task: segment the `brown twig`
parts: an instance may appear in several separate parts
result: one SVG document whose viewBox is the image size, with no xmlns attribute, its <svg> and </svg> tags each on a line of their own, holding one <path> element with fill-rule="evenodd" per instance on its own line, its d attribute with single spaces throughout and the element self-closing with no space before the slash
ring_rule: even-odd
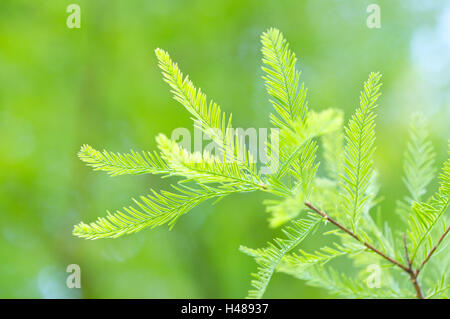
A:
<svg viewBox="0 0 450 319">
<path fill-rule="evenodd" d="M 431 250 L 420 266 L 420 267 L 417 268 L 415 272 L 415 273 L 416 278 L 424 266 L 426 264 L 437 249 L 438 247 L 444 239 L 447 234 L 448 234 L 450 230 L 450 226 L 449 225 L 441 236 L 436 244 Z"/>
<path fill-rule="evenodd" d="M 391 257 L 382 252 L 367 242 L 362 239 L 356 234 L 329 216 L 324 212 L 313 206 L 310 202 L 306 201 L 304 204 L 309 208 L 320 215 L 328 221 L 336 226 L 345 232 L 371 250 L 382 257 L 400 268 L 408 274 L 413 285 L 416 291 L 416 296 L 420 299 L 424 299 L 420 286 L 417 280 L 417 275 L 412 269 L 412 265 L 408 263 L 408 267 L 407 267 Z M 409 256 L 406 249 L 407 258 L 409 261 Z M 405 249 L 406 247 L 406 238 L 405 240 Z M 441 239 L 438 244 L 442 241 L 443 237 Z"/>
<path fill-rule="evenodd" d="M 424 299 L 424 297 L 420 286 L 418 282 L 417 277 L 412 269 L 411 270 L 410 274 L 409 272 L 410 278 L 410 279 L 416 291 L 416 297 L 419 299 Z"/>
<path fill-rule="evenodd" d="M 405 251 L 405 255 L 408 266 L 410 269 L 412 266 L 412 262 L 409 257 L 408 246 L 407 248 L 406 234 L 404 234 L 403 239 Z"/>
<path fill-rule="evenodd" d="M 420 299 L 424 299 L 421 289 L 421 288 L 418 282 L 417 277 L 418 273 L 413 270 L 412 265 L 412 261 L 409 257 L 409 254 L 407 245 L 406 234 L 404 234 L 403 239 L 405 251 L 405 255 L 408 266 L 407 274 L 408 273 L 410 277 L 410 279 L 416 291 L 416 297 Z"/>
</svg>

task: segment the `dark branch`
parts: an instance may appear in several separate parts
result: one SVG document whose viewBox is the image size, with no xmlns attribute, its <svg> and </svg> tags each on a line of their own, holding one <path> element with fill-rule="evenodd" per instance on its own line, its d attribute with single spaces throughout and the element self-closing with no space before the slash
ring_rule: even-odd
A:
<svg viewBox="0 0 450 319">
<path fill-rule="evenodd" d="M 329 216 L 324 212 L 313 206 L 310 202 L 306 201 L 304 204 L 309 208 L 345 232 L 371 250 L 383 258 L 387 260 L 391 263 L 397 266 L 410 275 L 410 279 L 416 291 L 416 296 L 420 299 L 424 299 L 420 286 L 417 280 L 417 274 L 412 269 L 410 263 L 407 267 L 402 264 L 393 258 L 387 255 L 376 248 L 367 242 L 363 240 L 356 234 Z M 437 245 L 440 243 L 445 235 L 443 235 Z M 407 254 L 407 258 L 409 261 L 409 257 Z M 445 231 L 448 232 L 449 228 Z M 405 242 L 405 248 L 406 246 L 406 240 Z"/>
<path fill-rule="evenodd" d="M 428 254 L 427 256 L 420 266 L 415 272 L 416 278 L 420 272 L 425 265 L 426 264 L 437 249 L 438 247 L 444 239 L 447 234 L 448 234 L 450 230 L 450 226 L 449 225 L 439 239 L 437 243 L 431 250 Z"/>
<path fill-rule="evenodd" d="M 411 269 L 412 263 L 412 261 L 410 260 L 407 244 L 406 238 L 406 234 L 404 234 L 403 239 L 405 251 L 405 255 L 407 263 L 409 268 Z"/>
</svg>

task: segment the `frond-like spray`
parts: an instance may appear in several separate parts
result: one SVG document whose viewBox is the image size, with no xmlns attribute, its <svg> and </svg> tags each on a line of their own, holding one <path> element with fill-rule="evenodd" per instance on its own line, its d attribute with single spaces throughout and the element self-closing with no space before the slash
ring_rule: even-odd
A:
<svg viewBox="0 0 450 319">
<path fill-rule="evenodd" d="M 305 87 L 300 82 L 300 73 L 296 66 L 297 59 L 280 31 L 273 28 L 262 34 L 263 77 L 274 111 L 271 115 L 272 128 L 270 139 L 265 145 L 269 171 L 266 175 L 259 169 L 239 132 L 232 129 L 231 115 L 227 115 L 183 74 L 177 65 L 164 50 L 159 49 L 155 51 L 164 79 L 168 83 L 175 98 L 191 114 L 196 126 L 212 139 L 217 152 L 190 152 L 161 133 L 156 139 L 159 151 L 118 153 L 96 150 L 88 145 L 83 145 L 78 155 L 80 159 L 95 170 L 103 171 L 112 176 L 128 174 L 156 174 L 178 180 L 170 191 L 152 189 L 150 194 L 134 200 L 134 205 L 126 207 L 90 223 L 80 223 L 74 227 L 73 235 L 88 239 L 114 238 L 163 225 L 173 226 L 180 217 L 202 203 L 211 199 L 218 200 L 232 194 L 262 191 L 274 197 L 263 201 L 270 215 L 269 222 L 272 228 L 291 221 L 290 225 L 282 229 L 285 238 L 276 238 L 264 248 L 252 249 L 241 246 L 240 250 L 256 259 L 257 269 L 248 298 L 262 298 L 275 272 L 284 272 L 304 281 L 309 285 L 326 289 L 332 294 L 340 297 L 361 298 L 448 298 L 450 283 L 445 271 L 450 263 L 448 248 L 449 219 L 447 214 L 450 198 L 450 158 L 445 162 L 439 177 L 439 189 L 430 198 L 426 198 L 427 188 L 434 176 L 434 152 L 422 119 L 416 118 L 410 130 L 410 138 L 405 156 L 404 181 L 409 194 L 401 203 L 401 214 L 408 222 L 409 227 L 400 245 L 393 228 L 368 214 L 378 204 L 375 199 L 378 189 L 373 162 L 375 146 L 375 111 L 380 94 L 381 78 L 380 73 L 371 73 L 361 92 L 360 105 L 344 129 L 342 110 L 330 109 L 319 112 L 308 110 Z M 297 253 L 292 252 L 323 223 L 335 228 L 321 234 L 333 239 L 332 243 L 314 249 L 312 253 L 302 249 Z M 383 284 L 382 289 L 369 289 L 361 276 L 368 265 L 379 265 L 382 270 Z M 349 275 L 336 270 L 330 265 L 343 258 L 348 259 Z M 319 153 L 325 162 L 325 176 L 321 176 L 317 159 Z M 324 152 L 318 153 L 319 138 Z M 409 279 L 409 287 L 403 287 L 405 278 Z"/>
<path fill-rule="evenodd" d="M 341 183 L 344 193 L 344 206 L 353 231 L 356 231 L 361 215 L 366 208 L 367 203 L 372 196 L 366 192 L 374 173 L 373 168 L 373 154 L 375 150 L 375 115 L 374 111 L 377 106 L 376 102 L 380 95 L 381 77 L 380 73 L 371 73 L 365 84 L 360 96 L 360 106 L 352 117 L 345 129 L 345 139 L 346 141 L 344 163 L 344 174 L 341 175 Z"/>
<path fill-rule="evenodd" d="M 320 219 L 315 216 L 311 216 L 306 219 L 302 219 L 292 222 L 292 225 L 285 228 L 283 232 L 286 238 L 284 239 L 276 238 L 273 243 L 269 243 L 269 247 L 255 250 L 244 247 L 240 248 L 242 252 L 246 253 L 255 258 L 258 265 L 258 272 L 252 275 L 256 278 L 252 282 L 253 289 L 248 292 L 248 297 L 253 299 L 262 297 L 277 267 L 280 263 L 283 257 L 304 240 L 316 227 L 320 223 Z"/>
<path fill-rule="evenodd" d="M 279 30 L 272 28 L 262 35 L 261 40 L 262 44 L 263 64 L 264 77 L 267 91 L 271 97 L 270 101 L 276 111 L 277 115 L 271 114 L 272 123 L 280 128 L 292 128 L 298 120 L 302 121 L 306 120 L 307 107 L 306 96 L 306 90 L 303 84 L 299 85 L 300 73 L 296 68 L 297 59 L 294 53 L 289 49 L 289 45 L 287 41 Z"/>
</svg>

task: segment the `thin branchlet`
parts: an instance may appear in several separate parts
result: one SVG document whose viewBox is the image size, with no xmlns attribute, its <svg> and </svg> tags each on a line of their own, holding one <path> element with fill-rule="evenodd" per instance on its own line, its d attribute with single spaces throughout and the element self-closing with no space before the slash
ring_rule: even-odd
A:
<svg viewBox="0 0 450 319">
<path fill-rule="evenodd" d="M 412 271 L 411 265 L 406 266 L 401 263 L 395 259 L 389 256 L 373 246 L 373 245 L 367 242 L 362 239 L 356 234 L 349 229 L 338 222 L 329 216 L 324 212 L 320 210 L 314 206 L 309 202 L 305 202 L 305 206 L 306 206 L 323 217 L 324 218 L 355 239 L 361 243 L 365 246 L 370 250 L 401 269 L 407 273 L 410 277 L 412 283 L 416 292 L 417 298 L 422 299 L 424 298 L 422 293 L 421 288 L 417 280 L 417 275 L 413 269 Z M 407 259 L 409 262 L 409 258 L 406 247 L 405 245 Z"/>
</svg>

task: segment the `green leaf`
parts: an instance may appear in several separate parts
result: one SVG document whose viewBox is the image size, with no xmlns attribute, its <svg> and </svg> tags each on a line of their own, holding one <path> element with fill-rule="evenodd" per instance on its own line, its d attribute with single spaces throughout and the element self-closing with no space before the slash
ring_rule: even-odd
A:
<svg viewBox="0 0 450 319">
<path fill-rule="evenodd" d="M 264 200 L 263 203 L 266 207 L 266 211 L 270 213 L 269 222 L 269 226 L 273 228 L 278 227 L 298 216 L 298 215 L 304 208 L 305 197 L 301 190 L 301 186 L 299 183 L 298 186 L 293 189 L 292 194 L 282 199 L 272 199 Z"/>
<path fill-rule="evenodd" d="M 281 179 L 292 167 L 298 158 L 305 155 L 301 154 L 306 150 L 308 150 L 312 140 L 317 137 L 335 132 L 342 125 L 343 117 L 342 112 L 334 109 L 329 109 L 319 112 L 309 111 L 305 122 L 298 121 L 292 124 L 291 130 L 286 128 L 279 130 L 280 140 L 284 142 L 279 147 L 278 157 L 279 162 L 279 167 L 275 176 L 276 179 Z M 310 167 L 304 169 L 312 169 Z"/>
<path fill-rule="evenodd" d="M 73 234 L 79 237 L 88 239 L 115 238 L 119 237 L 123 235 L 137 232 L 147 227 L 153 228 L 167 223 L 172 227 L 178 218 L 202 202 L 212 198 L 221 198 L 232 193 L 254 191 L 254 188 L 225 187 L 219 188 L 215 188 L 202 185 L 202 188 L 192 188 L 185 185 L 172 186 L 177 193 L 165 191 L 158 193 L 154 191 L 149 195 L 140 197 L 140 201 L 133 199 L 136 206 L 123 207 L 123 211 L 118 211 L 114 214 L 108 213 L 106 217 L 99 217 L 96 222 L 88 224 L 82 222 L 74 227 Z"/>
<path fill-rule="evenodd" d="M 369 289 L 365 283 L 348 277 L 347 275 L 339 273 L 335 269 L 318 264 L 307 268 L 307 269 L 300 272 L 295 270 L 291 272 L 287 269 L 283 269 L 283 271 L 297 278 L 305 281 L 308 285 L 325 289 L 329 291 L 333 296 L 342 297 L 357 299 L 382 298 L 411 298 L 415 296 L 408 291 L 395 289 L 391 287 L 387 286 L 382 289 Z"/>
<path fill-rule="evenodd" d="M 278 271 L 287 272 L 285 273 L 299 272 L 303 271 L 312 265 L 323 265 L 338 257 L 345 256 L 350 256 L 368 250 L 361 243 L 350 242 L 342 245 L 335 243 L 331 246 L 325 246 L 321 248 L 313 253 L 309 253 L 299 249 L 299 254 L 294 253 L 287 255 L 277 269 Z"/>
<path fill-rule="evenodd" d="M 81 147 L 81 149 L 78 154 L 78 157 L 89 166 L 93 167 L 96 170 L 106 171 L 109 175 L 114 176 L 128 174 L 138 175 L 141 174 L 168 174 L 172 171 L 157 153 L 145 152 L 138 153 L 133 151 L 129 153 L 116 153 L 105 151 L 101 152 L 86 144 Z"/>
<path fill-rule="evenodd" d="M 269 243 L 269 246 L 265 248 L 255 250 L 244 247 L 239 248 L 241 251 L 255 258 L 258 265 L 258 272 L 252 275 L 256 278 L 252 282 L 253 289 L 249 291 L 248 298 L 257 299 L 261 298 L 266 290 L 276 268 L 284 256 L 304 240 L 319 224 L 321 220 L 316 216 L 311 215 L 307 218 L 298 220 L 292 222 L 291 226 L 286 227 L 283 231 L 286 238 L 284 239 L 276 238 L 273 243 Z"/>
<path fill-rule="evenodd" d="M 364 87 L 360 97 L 360 106 L 352 117 L 345 129 L 345 138 L 346 142 L 344 160 L 344 173 L 341 177 L 341 185 L 344 191 L 343 198 L 345 210 L 354 233 L 356 231 L 361 214 L 366 210 L 366 204 L 371 198 L 371 194 L 367 192 L 370 181 L 374 173 L 373 168 L 373 155 L 375 148 L 374 144 L 375 140 L 375 115 L 374 111 L 377 106 L 376 101 L 380 95 L 379 91 L 381 85 L 380 80 L 382 76 L 378 73 L 370 73 L 368 80 L 364 83 Z"/>
<path fill-rule="evenodd" d="M 233 130 L 231 122 L 232 116 L 230 115 L 227 120 L 225 113 L 221 109 L 219 105 L 212 101 L 207 102 L 207 98 L 200 88 L 196 88 L 188 76 L 184 76 L 177 64 L 172 61 L 168 53 L 161 49 L 156 49 L 155 52 L 165 81 L 171 87 L 171 91 L 174 95 L 174 99 L 181 103 L 185 108 L 193 116 L 194 124 L 216 143 L 218 147 L 222 152 L 224 161 L 237 161 L 247 165 L 250 170 L 253 162 L 252 156 L 246 148 L 243 138 L 239 134 L 237 130 Z"/>
<path fill-rule="evenodd" d="M 436 171 L 434 167 L 435 157 L 435 152 L 430 140 L 423 116 L 419 114 L 415 114 L 409 129 L 409 140 L 407 144 L 407 149 L 404 156 L 404 174 L 403 181 L 408 191 L 408 195 L 402 200 L 397 202 L 397 207 L 396 211 L 403 221 L 407 221 L 408 217 L 412 212 L 413 203 L 422 201 L 423 197 L 426 193 L 428 186 L 435 175 Z"/>
<path fill-rule="evenodd" d="M 419 201 L 426 192 L 426 188 L 433 178 L 436 172 L 434 167 L 435 155 L 434 149 L 429 138 L 429 134 L 422 116 L 417 114 L 413 117 L 413 121 L 410 128 L 410 137 L 405 155 L 404 172 L 405 175 L 403 180 L 411 196 L 408 202 Z"/>
<path fill-rule="evenodd" d="M 448 209 L 450 202 L 450 158 L 444 163 L 439 179 L 439 189 L 427 202 L 414 202 L 413 207 L 413 213 L 409 219 L 409 228 L 408 233 L 411 244 L 411 260 L 414 260 L 421 250 L 421 258 L 423 259 L 433 247 L 432 232 L 434 228 L 442 222 L 444 222 L 442 229 L 446 227 L 445 222 L 442 218 Z M 448 154 L 450 156 L 450 142 Z"/>
<path fill-rule="evenodd" d="M 340 176 L 343 172 L 343 167 L 344 163 L 343 159 L 344 149 L 344 136 L 343 127 L 339 126 L 337 129 L 329 133 L 323 135 L 321 138 L 323 150 L 323 155 L 325 162 L 325 168 L 328 175 L 332 180 L 338 181 Z"/>
<path fill-rule="evenodd" d="M 265 187 L 257 170 L 256 165 L 252 164 L 248 167 L 243 165 L 239 162 L 223 162 L 222 158 L 212 155 L 206 151 L 202 153 L 199 152 L 191 153 L 184 149 L 175 142 L 169 139 L 164 134 L 159 134 L 156 139 L 163 158 L 167 162 L 169 167 L 172 169 L 173 175 L 180 175 L 203 184 L 210 183 L 220 183 L 238 186 L 253 186 L 263 188 Z"/>
<path fill-rule="evenodd" d="M 265 74 L 263 78 L 265 81 L 267 91 L 271 97 L 270 101 L 278 115 L 271 115 L 271 119 L 273 124 L 280 128 L 292 128 L 294 123 L 299 120 L 304 121 L 307 113 L 306 90 L 303 85 L 299 86 L 300 72 L 296 70 L 295 66 L 297 59 L 294 53 L 289 50 L 289 44 L 278 29 L 271 28 L 261 36 L 263 60 L 264 65 L 262 68 Z"/>
</svg>

